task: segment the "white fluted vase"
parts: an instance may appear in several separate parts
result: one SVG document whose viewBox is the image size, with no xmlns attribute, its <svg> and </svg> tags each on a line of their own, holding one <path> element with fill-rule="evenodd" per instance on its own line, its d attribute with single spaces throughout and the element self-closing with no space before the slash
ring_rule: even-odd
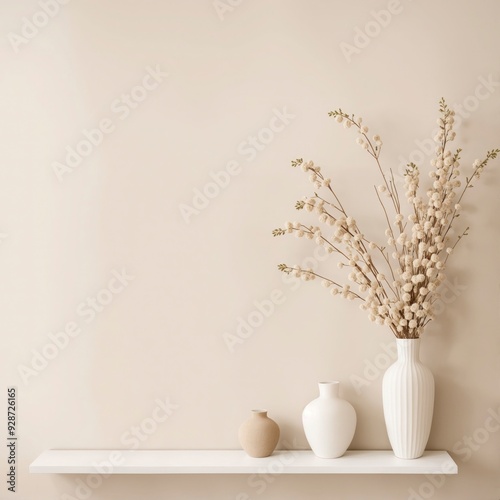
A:
<svg viewBox="0 0 500 500">
<path fill-rule="evenodd" d="M 434 404 L 434 378 L 429 368 L 422 364 L 419 359 L 420 339 L 396 339 L 398 356 L 397 361 L 387 369 L 383 379 L 383 405 L 385 422 L 390 443 L 395 455 L 399 458 L 406 459 L 413 459 L 421 457 L 425 451 L 431 428 Z"/>
</svg>

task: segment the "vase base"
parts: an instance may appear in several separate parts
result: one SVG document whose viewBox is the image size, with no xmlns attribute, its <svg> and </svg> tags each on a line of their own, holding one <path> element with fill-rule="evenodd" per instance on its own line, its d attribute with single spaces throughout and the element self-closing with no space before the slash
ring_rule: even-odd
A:
<svg viewBox="0 0 500 500">
<path fill-rule="evenodd" d="M 333 456 L 322 456 L 317 454 L 313 452 L 316 457 L 322 459 L 334 459 L 339 458 L 345 455 L 345 452 L 341 453 L 342 454 L 337 454 Z"/>
<path fill-rule="evenodd" d="M 423 453 L 419 454 L 415 456 L 405 456 L 399 455 L 395 453 L 394 454 L 396 457 L 397 458 L 404 460 L 413 460 L 421 458 L 423 455 Z"/>
</svg>

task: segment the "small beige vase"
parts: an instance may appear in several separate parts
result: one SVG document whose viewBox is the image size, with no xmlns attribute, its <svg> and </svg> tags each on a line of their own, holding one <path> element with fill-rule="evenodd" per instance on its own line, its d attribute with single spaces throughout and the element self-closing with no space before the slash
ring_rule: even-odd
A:
<svg viewBox="0 0 500 500">
<path fill-rule="evenodd" d="M 252 410 L 252 416 L 241 425 L 239 429 L 239 440 L 242 447 L 249 456 L 256 458 L 261 458 L 270 456 L 278 444 L 280 433 L 279 425 L 273 420 L 267 416 L 267 410 Z"/>
</svg>

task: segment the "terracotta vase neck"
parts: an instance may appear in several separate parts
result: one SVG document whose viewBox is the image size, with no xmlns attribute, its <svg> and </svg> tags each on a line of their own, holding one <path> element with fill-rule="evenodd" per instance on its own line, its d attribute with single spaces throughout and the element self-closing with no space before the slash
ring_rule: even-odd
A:
<svg viewBox="0 0 500 500">
<path fill-rule="evenodd" d="M 396 339 L 397 344 L 398 360 L 401 361 L 419 361 L 420 339 Z"/>
<path fill-rule="evenodd" d="M 319 390 L 320 398 L 339 398 L 339 390 L 340 382 L 336 381 L 330 382 L 319 382 Z"/>
<path fill-rule="evenodd" d="M 266 418 L 267 416 L 267 410 L 262 410 L 258 409 L 260 410 L 252 410 L 252 416 L 255 418 Z"/>
</svg>

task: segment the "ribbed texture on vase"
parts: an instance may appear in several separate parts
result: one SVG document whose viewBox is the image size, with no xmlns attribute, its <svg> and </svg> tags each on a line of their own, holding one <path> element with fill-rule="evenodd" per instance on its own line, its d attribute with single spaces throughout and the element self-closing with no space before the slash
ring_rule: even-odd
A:
<svg viewBox="0 0 500 500">
<path fill-rule="evenodd" d="M 407 459 L 413 459 L 422 456 L 428 440 L 431 428 L 434 403 L 434 377 L 428 368 L 420 362 L 419 355 L 420 339 L 396 339 L 398 352 L 398 359 L 385 373 L 383 381 L 383 399 L 384 415 L 389 439 L 394 452 L 397 457 Z"/>
</svg>

